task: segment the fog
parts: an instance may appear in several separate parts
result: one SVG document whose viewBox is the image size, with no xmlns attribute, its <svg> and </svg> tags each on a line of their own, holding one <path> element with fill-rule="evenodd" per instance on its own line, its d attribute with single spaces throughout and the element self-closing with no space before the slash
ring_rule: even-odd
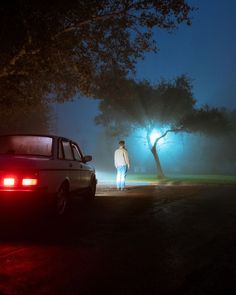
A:
<svg viewBox="0 0 236 295">
<path fill-rule="evenodd" d="M 111 173 L 115 173 L 114 162 L 114 151 L 117 147 L 120 139 L 124 139 L 129 153 L 131 164 L 130 173 L 151 174 L 156 174 L 155 162 L 144 138 L 141 138 L 139 131 L 135 132 L 128 137 L 122 137 L 112 138 L 107 136 L 104 128 L 95 125 L 94 119 L 98 111 L 98 101 L 86 99 L 78 99 L 76 101 L 59 105 L 55 109 L 57 119 L 54 126 L 55 133 L 76 140 L 80 145 L 84 153 L 93 155 L 93 159 L 92 163 L 98 171 Z M 166 175 L 181 174 L 236 174 L 236 139 L 235 132 L 228 135 L 223 135 L 219 137 L 208 137 L 198 134 L 177 133 L 179 134 L 169 133 L 158 149 L 159 154 L 163 170 Z"/>
<path fill-rule="evenodd" d="M 211 138 L 199 135 L 186 134 L 170 135 L 163 144 L 158 149 L 162 167 L 166 175 L 181 174 L 236 174 L 236 156 L 235 151 L 236 143 L 235 139 L 229 137 L 215 138 Z M 129 152 L 131 164 L 130 172 L 133 173 L 151 174 L 156 173 L 155 163 L 153 157 L 144 140 L 141 140 L 134 135 L 132 135 L 127 138 L 124 138 L 126 142 L 126 146 Z M 114 151 L 120 138 L 107 138 L 104 134 L 100 134 L 100 139 L 96 144 L 96 146 L 93 152 L 94 158 L 94 162 L 99 170 L 104 171 L 110 171 L 114 170 L 113 157 Z"/>
</svg>

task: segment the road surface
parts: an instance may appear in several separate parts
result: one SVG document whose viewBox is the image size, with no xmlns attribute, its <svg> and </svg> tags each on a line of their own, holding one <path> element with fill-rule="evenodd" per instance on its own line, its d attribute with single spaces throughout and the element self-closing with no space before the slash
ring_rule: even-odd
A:
<svg viewBox="0 0 236 295">
<path fill-rule="evenodd" d="M 7 219 L 0 218 L 0 294 L 8 295 L 77 294 L 113 294 L 117 295 L 140 294 L 180 294 L 184 295 L 197 294 L 236 294 L 236 186 L 185 186 L 181 185 L 159 186 L 131 186 L 124 192 L 117 192 L 113 187 L 107 186 L 99 187 L 96 198 L 93 203 L 87 203 L 80 199 L 75 201 L 69 215 L 66 220 L 55 221 L 48 219 L 40 220 L 25 220 L 20 222 L 9 215 Z"/>
</svg>

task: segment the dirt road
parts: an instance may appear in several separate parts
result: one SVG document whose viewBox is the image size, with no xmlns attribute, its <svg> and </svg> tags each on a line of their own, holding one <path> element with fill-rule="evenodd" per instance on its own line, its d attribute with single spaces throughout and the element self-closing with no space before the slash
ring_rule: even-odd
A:
<svg viewBox="0 0 236 295">
<path fill-rule="evenodd" d="M 40 222 L 35 220 L 22 222 L 0 220 L 0 294 L 10 295 L 47 294 L 189 294 L 236 294 L 236 186 L 182 186 L 130 186 L 126 192 L 118 192 L 112 187 L 107 186 L 99 187 L 95 201 L 91 203 L 87 203 L 79 199 L 75 202 L 67 219 L 62 221 L 54 221 L 46 219 Z"/>
</svg>

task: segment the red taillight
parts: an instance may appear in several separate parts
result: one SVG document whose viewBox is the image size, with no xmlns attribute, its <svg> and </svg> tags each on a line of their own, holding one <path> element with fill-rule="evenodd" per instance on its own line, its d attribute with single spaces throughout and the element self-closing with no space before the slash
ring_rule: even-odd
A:
<svg viewBox="0 0 236 295">
<path fill-rule="evenodd" d="M 39 185 L 38 174 L 39 173 L 34 172 L 30 172 L 20 171 L 17 173 L 13 173 L 9 172 L 5 173 L 0 171 L 0 189 L 10 190 L 19 190 L 24 189 L 22 190 L 34 189 Z"/>
<path fill-rule="evenodd" d="M 33 178 L 23 178 L 22 181 L 22 185 L 25 186 L 33 186 L 37 185 L 38 181 L 37 179 Z"/>
<path fill-rule="evenodd" d="M 11 178 L 13 177 L 9 178 L 5 178 L 3 179 L 3 183 L 4 187 L 14 187 L 15 185 L 15 178 Z"/>
</svg>

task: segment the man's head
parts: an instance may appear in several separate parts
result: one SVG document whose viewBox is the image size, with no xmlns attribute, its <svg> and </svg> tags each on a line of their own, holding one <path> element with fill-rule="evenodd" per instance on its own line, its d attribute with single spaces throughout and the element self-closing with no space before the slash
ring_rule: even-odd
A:
<svg viewBox="0 0 236 295">
<path fill-rule="evenodd" d="M 122 147 L 126 146 L 125 145 L 125 141 L 124 140 L 120 140 L 119 142 L 119 146 Z"/>
</svg>

